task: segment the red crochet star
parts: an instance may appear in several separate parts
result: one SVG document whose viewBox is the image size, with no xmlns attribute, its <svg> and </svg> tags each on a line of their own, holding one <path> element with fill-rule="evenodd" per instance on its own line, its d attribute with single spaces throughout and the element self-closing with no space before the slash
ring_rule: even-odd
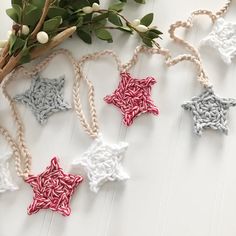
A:
<svg viewBox="0 0 236 236">
<path fill-rule="evenodd" d="M 33 189 L 34 194 L 33 201 L 28 208 L 28 214 L 30 215 L 37 212 L 42 209 L 50 209 L 56 211 L 60 213 L 64 216 L 69 216 L 71 212 L 69 205 L 72 195 L 77 186 L 82 182 L 83 178 L 82 176 L 69 174 L 65 174 L 60 166 L 56 157 L 51 160 L 51 165 L 47 167 L 45 171 L 39 175 L 36 176 L 30 175 L 25 181 L 30 184 Z"/>
<path fill-rule="evenodd" d="M 155 78 L 151 77 L 147 77 L 146 79 L 138 79 L 132 78 L 130 74 L 126 72 L 120 73 L 121 80 L 117 88 L 112 95 L 106 96 L 104 99 L 108 104 L 112 104 L 118 107 L 121 111 L 123 115 L 123 123 L 128 126 L 132 124 L 134 119 L 138 116 L 143 113 L 151 113 L 155 115 L 159 115 L 159 110 L 154 104 L 153 100 L 151 98 L 151 88 L 156 82 Z"/>
</svg>

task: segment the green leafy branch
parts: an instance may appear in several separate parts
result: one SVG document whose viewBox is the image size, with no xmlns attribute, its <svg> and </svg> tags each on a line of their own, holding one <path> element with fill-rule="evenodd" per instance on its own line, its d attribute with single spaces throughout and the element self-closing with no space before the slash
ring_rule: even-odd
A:
<svg viewBox="0 0 236 236">
<path fill-rule="evenodd" d="M 0 57 L 0 82 L 4 76 L 18 65 L 25 63 L 36 57 L 41 55 L 62 42 L 76 32 L 79 38 L 88 44 L 92 43 L 94 36 L 109 43 L 113 43 L 112 30 L 118 30 L 130 34 L 136 33 L 141 39 L 143 43 L 150 47 L 159 45 L 155 40 L 160 38 L 162 32 L 158 30 L 156 26 L 151 26 L 154 17 L 153 13 L 149 13 L 140 19 L 136 19 L 131 21 L 125 17 L 122 13 L 126 3 L 126 0 L 117 1 L 111 4 L 108 9 L 102 9 L 99 0 L 12 0 L 12 7 L 6 10 L 7 15 L 14 21 L 12 29 L 9 33 L 9 38 L 5 41 L 0 41 L 0 47 L 3 47 Z M 138 3 L 146 3 L 142 0 L 134 0 Z"/>
</svg>

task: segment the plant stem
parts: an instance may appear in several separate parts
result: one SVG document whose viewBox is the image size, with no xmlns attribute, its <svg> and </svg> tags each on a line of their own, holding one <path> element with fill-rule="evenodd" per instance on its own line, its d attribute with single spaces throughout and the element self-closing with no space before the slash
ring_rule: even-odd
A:
<svg viewBox="0 0 236 236">
<path fill-rule="evenodd" d="M 21 55 L 19 54 L 16 56 L 12 56 L 7 63 L 0 73 L 0 83 L 1 83 L 5 76 L 9 74 L 18 64 L 21 58 Z"/>
<path fill-rule="evenodd" d="M 35 37 L 40 30 L 43 24 L 48 12 L 50 6 L 51 0 L 46 0 L 45 3 L 41 17 L 38 23 L 35 28 L 31 34 L 31 38 L 35 38 Z"/>
<path fill-rule="evenodd" d="M 34 59 L 42 55 L 60 44 L 66 39 L 72 35 L 76 30 L 76 29 L 75 25 L 74 27 L 71 27 L 63 31 L 51 39 L 49 43 L 46 44 L 36 48 L 32 49 L 30 53 L 31 59 Z M 21 59 L 21 52 L 20 52 L 15 56 L 10 57 L 5 66 L 4 65 L 2 69 L 0 69 L 0 84 L 6 75 L 7 75 L 14 69 L 18 66 Z"/>
</svg>

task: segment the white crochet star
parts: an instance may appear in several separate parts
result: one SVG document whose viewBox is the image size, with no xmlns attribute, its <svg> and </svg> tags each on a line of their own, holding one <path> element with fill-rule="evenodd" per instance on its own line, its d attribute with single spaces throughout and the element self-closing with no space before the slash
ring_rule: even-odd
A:
<svg viewBox="0 0 236 236">
<path fill-rule="evenodd" d="M 12 181 L 12 177 L 10 173 L 9 166 L 9 159 L 11 158 L 11 154 L 4 154 L 6 155 L 0 156 L 0 193 L 8 191 L 13 191 L 18 189 L 18 188 Z"/>
<path fill-rule="evenodd" d="M 41 124 L 45 124 L 49 117 L 54 113 L 61 111 L 65 111 L 71 108 L 68 103 L 64 101 L 63 95 L 63 91 L 65 80 L 63 76 L 57 79 L 46 79 L 41 77 L 37 74 L 32 80 L 30 88 L 22 94 L 15 96 L 15 100 L 27 106 L 31 109 L 37 120 Z"/>
<path fill-rule="evenodd" d="M 228 133 L 227 116 L 228 111 L 230 107 L 236 105 L 236 99 L 227 98 L 221 98 L 216 96 L 211 86 L 206 88 L 204 92 L 198 96 L 192 98 L 191 101 L 187 102 L 182 105 L 183 108 L 192 112 L 194 123 L 194 132 L 198 135 L 202 134 L 203 129 L 210 128 L 214 130 L 219 130 L 226 134 Z"/>
<path fill-rule="evenodd" d="M 105 182 L 110 181 L 114 181 L 119 180 L 117 181 L 125 180 L 129 178 L 128 174 L 125 171 L 120 163 L 123 158 L 128 146 L 128 144 L 124 142 L 121 142 L 117 144 L 108 144 L 103 140 L 102 135 L 99 135 L 92 144 L 87 151 L 83 154 L 81 158 L 75 159 L 72 163 L 73 166 L 82 166 L 87 174 L 89 180 L 90 190 L 96 193 L 98 192 L 100 188 Z"/>
<path fill-rule="evenodd" d="M 216 22 L 211 33 L 205 38 L 201 41 L 201 45 L 207 45 L 212 47 L 216 49 L 225 63 L 230 64 L 232 59 L 236 56 L 236 23 L 228 22 L 223 19 L 224 18 L 219 18 Z"/>
</svg>

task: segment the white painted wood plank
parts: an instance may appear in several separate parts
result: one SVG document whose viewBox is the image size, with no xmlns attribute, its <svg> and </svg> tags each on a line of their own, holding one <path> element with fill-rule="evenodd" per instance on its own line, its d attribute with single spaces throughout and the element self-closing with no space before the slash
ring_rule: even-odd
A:
<svg viewBox="0 0 236 236">
<path fill-rule="evenodd" d="M 142 77 L 151 75 L 157 77 L 158 81 L 153 90 L 153 97 L 160 110 L 160 116 L 141 116 L 135 121 L 134 125 L 126 130 L 121 124 L 121 115 L 114 107 L 106 105 L 102 100 L 104 96 L 112 92 L 118 83 L 118 74 L 112 60 L 106 59 L 89 63 L 86 68 L 89 77 L 94 83 L 96 90 L 96 102 L 102 132 L 107 139 L 113 142 L 124 138 L 130 145 L 123 163 L 125 167 L 131 175 L 131 179 L 125 183 L 106 184 L 97 196 L 90 192 L 86 180 L 81 186 L 72 200 L 72 215 L 66 218 L 49 211 L 42 211 L 32 216 L 26 215 L 26 209 L 32 199 L 32 192 L 29 186 L 18 180 L 21 189 L 17 192 L 0 195 L 0 236 L 28 236 L 32 235 L 65 236 L 69 235 L 104 236 L 156 235 L 161 236 L 234 236 L 236 232 L 236 226 L 234 220 L 236 216 L 236 194 L 235 149 L 236 127 L 235 119 L 236 111 L 233 107 L 230 111 L 229 120 L 230 131 L 228 137 L 212 131 L 207 131 L 201 139 L 193 135 L 192 128 L 192 117 L 180 107 L 181 103 L 199 93 L 200 87 L 196 80 L 195 68 L 189 63 L 183 63 L 172 68 L 166 68 L 162 56 L 142 56 L 140 62 L 132 71 L 135 76 Z M 61 164 L 65 170 L 70 171 L 69 163 L 76 157 L 80 156 L 92 141 L 83 131 L 73 111 L 52 116 L 45 127 L 40 127 L 37 123 L 29 110 L 19 106 L 27 131 L 27 142 L 34 158 L 33 163 L 33 173 L 39 173 L 48 165 L 52 155 L 58 155 L 61 159 Z M 126 11 L 131 19 L 152 11 L 156 13 L 155 21 L 165 33 L 162 45 L 170 48 L 175 55 L 184 50 L 170 42 L 167 32 L 170 24 L 177 20 L 188 18 L 190 11 L 202 8 L 217 10 L 224 1 L 216 3 L 209 1 L 190 1 L 184 0 L 168 2 L 164 0 L 149 0 L 147 4 L 134 11 L 132 6 Z M 218 95 L 228 97 L 236 97 L 235 60 L 231 66 L 225 66 L 217 56 L 209 50 L 201 50 L 206 69 Z M 137 43 L 136 38 L 130 38 L 117 34 L 116 44 L 107 44 L 99 41 L 89 47 L 76 39 L 67 41 L 63 46 L 73 51 L 74 56 L 78 58 L 87 53 L 107 48 L 114 49 L 125 62 L 130 58 Z M 69 102 L 72 98 L 71 92 L 73 73 L 69 64 L 61 57 L 57 57 L 42 74 L 51 78 L 62 73 L 66 75 L 65 97 Z M 210 22 L 206 17 L 196 20 L 196 26 L 187 36 L 195 44 L 210 31 Z M 4 14 L 4 10 L 10 5 L 4 0 L 0 13 L 1 28 L 0 37 L 4 37 L 10 25 L 8 18 Z M 1 98 L 0 105 L 1 123 L 14 131 L 7 106 L 3 104 Z M 12 83 L 10 90 L 12 95 L 23 91 L 30 83 L 24 78 L 19 78 L 20 81 Z M 235 22 L 235 3 L 226 18 Z M 1 152 L 6 150 L 6 144 L 1 140 Z M 84 101 L 87 94 L 83 94 Z"/>
</svg>

